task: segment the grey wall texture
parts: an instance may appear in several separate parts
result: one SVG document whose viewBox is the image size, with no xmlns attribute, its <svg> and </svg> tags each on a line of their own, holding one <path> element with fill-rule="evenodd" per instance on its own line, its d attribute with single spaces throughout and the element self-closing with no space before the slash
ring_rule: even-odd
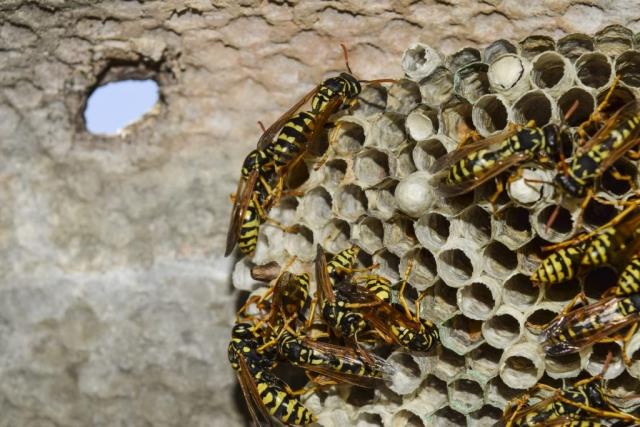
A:
<svg viewBox="0 0 640 427">
<path fill-rule="evenodd" d="M 325 76 L 344 69 L 339 42 L 348 45 L 352 68 L 360 78 L 399 77 L 401 53 L 414 41 L 423 41 L 449 54 L 465 46 L 483 46 L 499 38 L 517 41 L 533 33 L 558 37 L 571 32 L 592 33 L 613 22 L 640 31 L 639 1 L 486 1 L 174 1 L 123 2 L 119 1 L 7 0 L 0 3 L 0 364 L 0 426 L 225 426 L 246 424 L 233 374 L 226 362 L 226 345 L 238 298 L 229 281 L 233 261 L 222 257 L 230 205 L 228 197 L 235 187 L 242 157 L 254 146 L 259 134 L 256 121 L 270 122 Z M 99 137 L 86 133 L 81 113 L 88 94 L 97 85 L 125 77 L 152 78 L 160 83 L 161 101 L 153 111 L 119 137 Z"/>
</svg>

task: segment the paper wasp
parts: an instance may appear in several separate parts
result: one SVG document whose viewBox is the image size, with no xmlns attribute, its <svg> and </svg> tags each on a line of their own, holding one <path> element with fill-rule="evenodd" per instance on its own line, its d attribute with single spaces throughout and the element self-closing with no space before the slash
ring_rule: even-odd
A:
<svg viewBox="0 0 640 427">
<path fill-rule="evenodd" d="M 294 165 L 303 158 L 309 147 L 327 123 L 329 117 L 355 100 L 361 91 L 361 82 L 371 83 L 390 82 L 394 80 L 384 79 L 368 81 L 360 81 L 351 74 L 346 47 L 342 46 L 349 74 L 343 73 L 336 77 L 329 78 L 306 94 L 270 126 L 263 131 L 256 148 L 245 159 L 235 196 L 227 238 L 225 256 L 230 255 L 237 241 L 241 241 L 240 250 L 249 257 L 255 250 L 260 225 L 264 222 L 271 207 L 276 204 L 282 193 L 285 178 Z M 311 111 L 297 112 L 311 100 Z M 255 188 L 258 183 L 262 183 L 262 188 Z"/>
<path fill-rule="evenodd" d="M 508 404 L 503 417 L 505 427 L 563 426 L 588 427 L 594 427 L 607 425 L 614 420 L 620 420 L 614 425 L 637 425 L 639 418 L 621 411 L 610 402 L 608 393 L 603 380 L 603 376 L 611 357 L 608 357 L 602 373 L 593 377 L 582 380 L 571 386 L 559 389 L 540 383 L 535 386 L 523 396 L 515 399 Z M 539 392 L 546 392 L 549 397 L 541 397 L 537 396 Z M 531 403 L 531 397 L 539 397 L 537 402 Z"/>
<path fill-rule="evenodd" d="M 276 418 L 286 425 L 307 425 L 316 421 L 316 417 L 302 404 L 287 384 L 272 373 L 270 369 L 275 363 L 270 355 L 264 351 L 260 345 L 262 338 L 250 323 L 237 323 L 232 330 L 232 339 L 229 345 L 229 360 L 237 375 L 249 411 L 254 421 L 258 426 L 273 425 L 271 417 Z"/>
<path fill-rule="evenodd" d="M 433 179 L 439 192 L 446 197 L 451 197 L 467 193 L 512 167 L 527 161 L 536 160 L 544 163 L 551 159 L 559 159 L 561 148 L 561 129 L 557 125 L 549 124 L 541 128 L 533 126 L 530 122 L 527 126 L 518 130 L 515 126 L 497 135 L 467 144 L 438 159 L 431 168 L 431 172 L 435 174 Z M 497 193 L 492 197 L 492 201 L 496 200 L 503 186 L 499 184 Z"/>
</svg>

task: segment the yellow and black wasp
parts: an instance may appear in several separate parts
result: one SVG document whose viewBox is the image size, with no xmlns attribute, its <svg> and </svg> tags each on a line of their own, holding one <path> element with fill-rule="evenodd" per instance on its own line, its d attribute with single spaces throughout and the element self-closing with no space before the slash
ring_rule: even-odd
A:
<svg viewBox="0 0 640 427">
<path fill-rule="evenodd" d="M 611 403 L 601 374 L 580 381 L 571 386 L 557 389 L 542 383 L 537 384 L 523 396 L 515 399 L 509 403 L 505 409 L 503 419 L 506 427 L 562 426 L 591 427 L 610 425 L 637 425 L 640 419 L 632 415 L 625 413 Z M 546 392 L 548 397 L 538 397 L 539 392 Z M 531 404 L 532 398 L 538 398 L 537 402 Z M 608 365 L 608 357 L 604 371 Z"/>
<path fill-rule="evenodd" d="M 518 130 L 515 126 L 510 129 L 499 134 L 479 141 L 467 144 L 438 159 L 431 168 L 431 172 L 435 174 L 433 179 L 439 192 L 446 197 L 451 197 L 467 193 L 512 167 L 525 162 L 535 160 L 545 163 L 552 159 L 559 159 L 562 148 L 561 143 L 562 131 L 557 125 L 549 124 L 541 128 L 530 125 Z M 503 186 L 499 185 L 500 191 Z M 495 198 L 500 194 L 496 193 Z"/>
<path fill-rule="evenodd" d="M 354 102 L 361 91 L 361 82 L 351 74 L 346 48 L 342 45 L 349 74 L 344 73 L 326 80 L 305 95 L 263 132 L 255 149 L 246 157 L 242 168 L 227 236 L 225 256 L 230 254 L 239 240 L 241 251 L 249 257 L 255 250 L 260 225 L 266 220 L 269 210 L 278 200 L 281 195 L 286 175 L 298 161 L 302 159 L 311 144 L 317 137 L 331 116 L 341 108 Z M 297 112 L 311 100 L 311 111 Z M 363 81 L 369 83 L 389 82 L 394 81 L 387 79 Z"/>
<path fill-rule="evenodd" d="M 241 388 L 250 413 L 255 423 L 260 426 L 273 426 L 271 418 L 274 417 L 286 425 L 308 425 L 313 423 L 318 419 L 299 400 L 296 395 L 287 384 L 270 371 L 275 364 L 273 353 L 269 354 L 262 344 L 262 338 L 250 323 L 237 323 L 232 330 L 232 339 L 228 348 L 228 356 L 232 367 L 236 371 Z"/>
<path fill-rule="evenodd" d="M 640 212 L 637 208 L 639 202 L 635 201 L 625 202 L 631 205 L 606 224 L 588 233 L 583 234 L 556 245 L 548 246 L 545 250 L 558 249 L 545 258 L 531 276 L 531 281 L 535 283 L 544 283 L 551 285 L 570 280 L 576 276 L 580 269 L 591 268 L 606 264 L 617 266 L 623 265 L 630 257 L 640 249 L 640 239 L 638 234 L 640 225 Z"/>
</svg>

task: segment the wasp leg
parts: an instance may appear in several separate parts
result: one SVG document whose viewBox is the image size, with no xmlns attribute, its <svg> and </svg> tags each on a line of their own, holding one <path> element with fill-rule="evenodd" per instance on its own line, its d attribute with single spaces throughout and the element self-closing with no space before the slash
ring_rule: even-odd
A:
<svg viewBox="0 0 640 427">
<path fill-rule="evenodd" d="M 505 186 L 503 182 L 500 178 L 495 178 L 496 189 L 494 193 L 488 198 L 489 203 L 490 202 L 492 209 L 493 215 L 497 217 L 498 210 L 496 207 L 499 196 L 504 192 L 505 188 Z"/>
<path fill-rule="evenodd" d="M 349 268 L 339 265 L 335 266 L 335 270 L 340 273 L 345 274 L 350 274 L 362 272 L 366 272 L 377 269 L 379 267 L 379 263 L 375 263 L 371 265 L 371 266 L 359 268 Z"/>
<path fill-rule="evenodd" d="M 413 315 L 412 315 L 405 297 L 405 289 L 408 282 L 409 277 L 413 267 L 414 259 L 413 257 L 409 259 L 405 271 L 403 280 L 402 280 L 398 296 L 398 301 L 403 308 L 407 317 L 409 318 L 413 318 Z"/>
<path fill-rule="evenodd" d="M 640 150 L 638 151 L 629 150 L 626 154 L 627 157 L 632 160 L 639 160 L 640 158 Z"/>
<path fill-rule="evenodd" d="M 266 218 L 265 223 L 272 226 L 276 227 L 287 233 L 294 233 L 298 232 L 300 229 L 299 225 L 287 226 L 283 224 L 278 221 L 271 218 Z"/>
<path fill-rule="evenodd" d="M 585 129 L 593 123 L 601 122 L 603 121 L 602 112 L 604 108 L 608 105 L 609 100 L 613 93 L 619 81 L 619 77 L 617 74 L 610 88 L 602 101 L 590 115 L 588 119 L 579 126 L 576 131 L 581 140 L 588 140 L 589 137 Z"/>
<path fill-rule="evenodd" d="M 623 338 L 622 340 L 623 344 L 622 352 L 623 358 L 624 363 L 628 366 L 631 366 L 632 362 L 630 358 L 628 357 L 626 349 L 631 339 L 636 332 L 640 324 L 636 322 L 636 323 L 632 325 L 627 333 Z"/>
<path fill-rule="evenodd" d="M 311 302 L 310 305 L 309 309 L 309 313 L 305 326 L 306 329 L 310 329 L 312 326 L 315 314 L 315 311 L 318 301 L 316 297 L 314 297 Z"/>
<path fill-rule="evenodd" d="M 320 158 L 315 163 L 313 169 L 316 170 L 320 169 L 326 162 L 332 149 L 332 146 L 337 136 L 340 127 L 340 123 L 336 123 L 331 130 L 328 141 L 328 145 L 326 150 Z"/>
</svg>

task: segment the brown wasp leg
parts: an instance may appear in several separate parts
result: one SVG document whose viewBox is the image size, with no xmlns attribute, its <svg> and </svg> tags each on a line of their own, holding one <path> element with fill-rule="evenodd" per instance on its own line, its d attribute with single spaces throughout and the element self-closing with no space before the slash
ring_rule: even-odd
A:
<svg viewBox="0 0 640 427">
<path fill-rule="evenodd" d="M 493 215 L 497 217 L 498 210 L 496 207 L 497 201 L 500 195 L 504 192 L 505 188 L 505 186 L 503 182 L 500 178 L 495 178 L 496 189 L 494 193 L 488 198 L 489 203 L 491 204 Z"/>
<path fill-rule="evenodd" d="M 324 165 L 328 159 L 332 146 L 337 135 L 338 130 L 341 124 L 342 123 L 335 123 L 334 128 L 330 131 L 327 148 L 320 158 L 315 163 L 313 169 L 316 170 L 320 169 Z"/>
<path fill-rule="evenodd" d="M 398 296 L 398 301 L 403 308 L 407 317 L 411 319 L 413 317 L 407 303 L 405 296 L 405 289 L 413 267 L 414 259 L 412 256 L 408 261 L 403 280 L 402 280 Z"/>
<path fill-rule="evenodd" d="M 639 326 L 639 322 L 635 322 L 629 329 L 629 330 L 626 334 L 622 339 L 623 345 L 622 351 L 623 359 L 624 363 L 628 366 L 631 366 L 632 360 L 628 357 L 626 349 L 631 339 L 636 332 Z"/>
<path fill-rule="evenodd" d="M 312 326 L 315 314 L 315 310 L 318 302 L 317 297 L 314 297 L 310 303 L 309 312 L 307 320 L 305 324 L 306 329 L 310 329 Z"/>
<path fill-rule="evenodd" d="M 339 265 L 335 266 L 335 270 L 340 273 L 343 274 L 352 274 L 362 272 L 367 272 L 379 268 L 379 263 L 375 263 L 371 265 L 371 266 L 359 268 L 347 268 L 343 266 Z"/>
<path fill-rule="evenodd" d="M 294 233 L 298 232 L 300 229 L 299 225 L 287 226 L 283 224 L 278 221 L 271 218 L 266 218 L 265 220 L 265 224 L 273 226 L 280 229 L 285 232 L 288 233 Z"/>
<path fill-rule="evenodd" d="M 588 119 L 579 126 L 576 131 L 579 136 L 582 140 L 587 140 L 589 139 L 588 135 L 585 130 L 585 128 L 593 123 L 602 121 L 602 111 L 607 105 L 619 81 L 619 77 L 617 74 L 609 90 L 602 101 L 590 115 Z"/>
</svg>

